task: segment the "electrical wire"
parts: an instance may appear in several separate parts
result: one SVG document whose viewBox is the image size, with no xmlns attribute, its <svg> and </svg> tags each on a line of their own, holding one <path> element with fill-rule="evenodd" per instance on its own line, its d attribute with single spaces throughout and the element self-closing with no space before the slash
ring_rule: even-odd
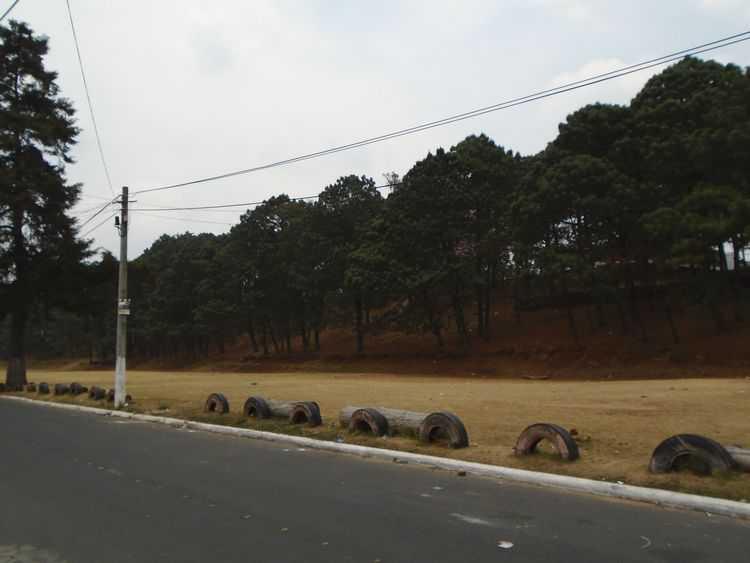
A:
<svg viewBox="0 0 750 563">
<path fill-rule="evenodd" d="M 114 198 L 106 203 L 98 209 L 98 211 L 85 220 L 81 225 L 80 228 L 82 228 L 89 223 L 96 217 L 106 210 L 107 208 L 115 202 L 117 198 Z"/>
<path fill-rule="evenodd" d="M 442 126 L 561 94 L 673 62 L 685 57 L 699 54 L 750 40 L 750 31 L 746 31 L 688 49 L 684 49 L 667 55 L 604 73 L 524 96 L 422 124 L 354 142 L 266 164 L 179 183 L 140 189 L 133 193 L 137 194 L 174 189 L 251 173 L 291 164 L 361 147 Z"/>
<path fill-rule="evenodd" d="M 82 236 L 81 234 L 81 238 L 84 238 L 95 231 L 102 226 L 115 217 L 116 213 L 112 213 L 111 215 L 87 231 Z"/>
<path fill-rule="evenodd" d="M 70 5 L 70 0 L 66 0 L 66 4 L 72 33 L 74 40 L 76 52 L 90 115 L 92 122 L 100 158 L 105 174 L 108 186 L 110 191 L 113 196 L 115 195 L 101 140 L 99 131 L 94 112 L 94 109 L 90 94 L 83 63 L 79 44 L 73 17 Z"/>
<path fill-rule="evenodd" d="M 249 207 L 263 204 L 266 200 L 259 201 L 239 203 L 201 206 L 183 207 L 133 208 L 132 211 L 184 211 L 201 210 L 222 209 L 238 207 Z M 292 201 L 303 201 L 316 199 L 320 198 L 320 194 L 314 195 L 289 198 Z M 373 188 L 379 190 L 395 187 L 402 183 L 401 182 L 376 186 Z"/>
<path fill-rule="evenodd" d="M 0 17 L 0 22 L 2 22 L 5 18 L 14 8 L 19 2 L 21 0 L 15 0 L 7 10 Z"/>
<path fill-rule="evenodd" d="M 151 214 L 147 214 L 142 217 L 157 218 L 170 220 L 181 221 L 191 223 L 197 223 L 212 224 L 226 226 L 234 226 L 234 223 L 222 222 L 215 221 L 202 219 L 196 219 L 185 217 L 177 217 L 162 215 Z M 142 210 L 134 209 L 129 211 L 137 212 Z"/>
</svg>

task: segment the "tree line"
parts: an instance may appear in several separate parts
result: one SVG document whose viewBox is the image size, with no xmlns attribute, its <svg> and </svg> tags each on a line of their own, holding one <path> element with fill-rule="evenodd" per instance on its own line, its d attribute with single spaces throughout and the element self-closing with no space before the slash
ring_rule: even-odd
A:
<svg viewBox="0 0 750 563">
<path fill-rule="evenodd" d="M 227 234 L 163 235 L 130 264 L 131 311 L 129 352 L 140 358 L 200 358 L 246 336 L 249 354 L 261 356 L 321 351 L 321 333 L 333 327 L 350 329 L 354 335 L 352 353 L 366 353 L 368 336 L 386 331 L 423 332 L 433 336 L 436 351 L 445 351 L 448 334 L 460 353 L 469 351 L 475 339 L 490 339 L 499 298 L 509 300 L 518 319 L 526 311 L 549 307 L 566 311 L 572 337 L 577 337 L 574 307 L 589 306 L 598 327 L 616 323 L 624 333 L 647 339 L 649 333 L 641 311 L 644 301 L 662 310 L 676 342 L 680 337 L 672 311 L 687 304 L 704 304 L 720 332 L 731 322 L 743 322 L 747 287 L 745 252 L 750 231 L 750 70 L 688 57 L 651 78 L 628 105 L 591 104 L 566 117 L 556 138 L 537 154 L 523 156 L 483 135 L 471 135 L 449 149 L 438 148 L 413 165 L 401 179 L 390 173 L 383 191 L 372 177 L 345 175 L 324 188 L 315 201 L 301 201 L 280 194 L 245 212 Z M 35 300 L 27 330 L 33 350 L 73 355 L 85 353 L 105 361 L 113 356 L 117 260 L 107 255 L 79 263 L 76 280 L 85 297 L 51 305 Z"/>
</svg>

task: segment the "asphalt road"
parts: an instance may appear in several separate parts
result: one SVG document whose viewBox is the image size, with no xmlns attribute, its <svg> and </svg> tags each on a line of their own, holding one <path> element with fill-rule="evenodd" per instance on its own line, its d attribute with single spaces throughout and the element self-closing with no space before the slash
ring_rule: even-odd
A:
<svg viewBox="0 0 750 563">
<path fill-rule="evenodd" d="M 710 561 L 745 562 L 750 560 L 750 525 L 746 522 L 500 482 L 437 470 L 300 449 L 294 447 L 54 409 L 0 399 L 0 562 L 255 562 L 539 562 Z M 499 542 L 511 542 L 513 547 L 499 547 Z"/>
</svg>

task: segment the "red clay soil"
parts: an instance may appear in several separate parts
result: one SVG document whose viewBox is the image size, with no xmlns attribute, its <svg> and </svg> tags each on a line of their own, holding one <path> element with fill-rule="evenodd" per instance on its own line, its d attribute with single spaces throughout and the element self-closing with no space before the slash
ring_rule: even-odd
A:
<svg viewBox="0 0 750 563">
<path fill-rule="evenodd" d="M 698 307 L 675 314 L 675 323 L 679 341 L 675 343 L 673 334 L 664 313 L 643 308 L 640 325 L 630 321 L 624 329 L 615 308 L 605 311 L 605 325 L 599 327 L 592 307 L 580 307 L 573 311 L 575 335 L 566 311 L 548 310 L 522 314 L 519 323 L 508 306 L 495 312 L 489 340 L 474 336 L 467 354 L 460 354 L 458 343 L 452 332 L 446 335 L 445 351 L 438 354 L 431 334 L 373 331 L 365 337 L 365 354 L 358 356 L 354 353 L 355 339 L 352 331 L 343 329 L 326 330 L 321 336 L 321 354 L 302 353 L 299 338 L 293 342 L 294 353 L 266 358 L 250 352 L 249 342 L 244 338 L 227 348 L 223 355 L 216 354 L 200 362 L 132 362 L 139 369 L 176 369 L 257 372 L 282 371 L 351 372 L 452 375 L 510 378 L 593 379 L 651 379 L 685 377 L 747 377 L 750 373 L 750 319 L 744 322 L 736 321 L 727 310 L 721 332 L 707 312 Z"/>
</svg>

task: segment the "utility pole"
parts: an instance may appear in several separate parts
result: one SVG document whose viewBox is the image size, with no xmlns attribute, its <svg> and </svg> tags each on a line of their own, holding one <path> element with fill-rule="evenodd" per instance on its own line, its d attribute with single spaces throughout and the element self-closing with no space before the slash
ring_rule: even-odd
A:
<svg viewBox="0 0 750 563">
<path fill-rule="evenodd" d="M 127 271 L 128 261 L 127 257 L 128 217 L 128 187 L 124 185 L 122 189 L 121 206 L 121 214 L 119 222 L 120 249 L 119 264 L 118 294 L 117 313 L 116 356 L 115 387 L 115 395 L 114 404 L 115 408 L 120 408 L 125 404 L 126 392 L 126 367 L 127 345 L 127 318 L 130 313 L 130 304 L 127 294 Z"/>
</svg>

